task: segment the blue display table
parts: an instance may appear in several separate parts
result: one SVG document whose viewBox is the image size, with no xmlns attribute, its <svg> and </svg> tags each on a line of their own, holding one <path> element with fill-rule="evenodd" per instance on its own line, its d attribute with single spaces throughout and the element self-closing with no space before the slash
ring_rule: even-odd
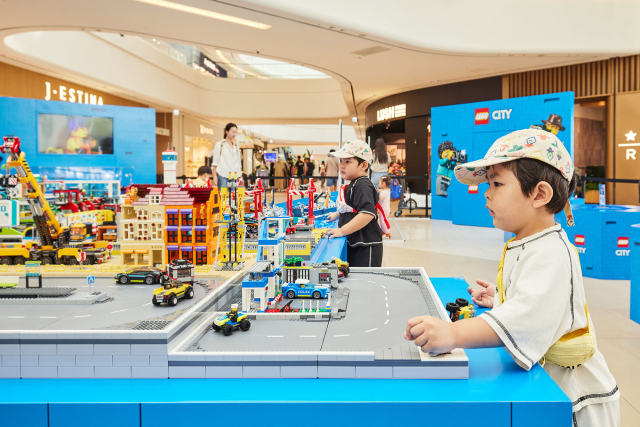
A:
<svg viewBox="0 0 640 427">
<path fill-rule="evenodd" d="M 630 260 L 630 319 L 640 324 L 640 251 L 635 249 L 631 251 Z M 636 224 L 630 227 L 631 233 L 630 248 L 638 248 L 640 245 L 640 224 Z"/>
<path fill-rule="evenodd" d="M 576 225 L 572 227 L 563 226 L 570 240 L 578 248 L 583 276 L 592 278 L 614 280 L 630 280 L 632 244 L 631 239 L 631 226 L 640 222 L 640 207 L 634 206 L 609 205 L 602 207 L 598 205 L 580 205 L 571 203 Z"/>
<path fill-rule="evenodd" d="M 116 380 L 0 380 L 0 425 L 15 427 L 72 427 L 81 426 L 148 427 L 214 425 L 241 425 L 279 426 L 300 422 L 306 426 L 346 425 L 391 426 L 413 423 L 443 426 L 472 423 L 474 427 L 531 426 L 568 426 L 572 422 L 571 402 L 538 364 L 528 372 L 521 369 L 503 349 L 467 350 L 470 374 L 468 380 L 344 380 L 228 379 Z M 465 296 L 467 285 L 463 279 L 444 278 L 431 280 L 443 303 Z"/>
</svg>

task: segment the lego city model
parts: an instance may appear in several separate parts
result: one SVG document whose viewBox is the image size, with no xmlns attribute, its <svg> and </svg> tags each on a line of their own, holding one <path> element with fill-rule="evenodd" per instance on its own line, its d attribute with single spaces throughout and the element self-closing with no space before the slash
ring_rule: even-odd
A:
<svg viewBox="0 0 640 427">
<path fill-rule="evenodd" d="M 240 329 L 245 332 L 249 330 L 251 326 L 251 322 L 247 319 L 247 314 L 243 312 L 238 312 L 238 304 L 231 304 L 231 310 L 225 314 L 220 315 L 214 319 L 212 326 L 213 332 L 222 332 L 223 335 L 228 336 L 232 335 L 233 331 L 237 329 Z"/>
<path fill-rule="evenodd" d="M 191 299 L 194 297 L 195 293 L 192 285 L 178 280 L 170 279 L 164 282 L 163 287 L 156 289 L 153 294 L 152 303 L 157 306 L 166 303 L 170 306 L 176 306 L 179 299 Z"/>
<path fill-rule="evenodd" d="M 315 299 L 328 298 L 330 291 L 330 287 L 323 285 L 317 285 L 311 282 L 307 279 L 298 279 L 293 283 L 288 283 L 282 287 L 282 293 L 290 299 L 308 297 Z"/>
<path fill-rule="evenodd" d="M 70 237 L 70 230 L 61 226 L 52 211 L 38 183 L 25 159 L 25 153 L 21 151 L 19 138 L 12 136 L 4 136 L 4 144 L 0 149 L 3 153 L 8 154 L 7 165 L 9 170 L 13 167 L 17 172 L 17 181 L 27 190 L 28 204 L 33 217 L 34 225 L 38 232 L 40 244 L 27 243 L 24 247 L 0 248 L 0 264 L 7 265 L 20 265 L 28 261 L 41 261 L 42 265 L 53 264 L 65 264 L 69 265 L 102 263 L 107 259 L 106 242 L 95 242 L 91 240 L 72 241 Z"/>
<path fill-rule="evenodd" d="M 187 260 L 172 260 L 166 267 L 166 272 L 165 279 L 170 279 L 190 284 L 192 286 L 194 285 L 195 273 L 195 268 L 193 264 Z"/>
<path fill-rule="evenodd" d="M 216 266 L 222 270 L 241 270 L 244 266 L 244 251 L 245 229 L 246 231 L 244 216 L 244 193 L 245 189 L 241 182 L 237 179 L 237 173 L 232 180 L 230 172 L 229 180 L 226 187 L 221 188 L 221 207 L 222 217 L 215 221 L 219 227 L 218 241 L 215 258 L 216 262 Z"/>
<path fill-rule="evenodd" d="M 165 280 L 165 272 L 157 268 L 147 267 L 138 267 L 136 268 L 132 268 L 120 273 L 115 276 L 115 281 L 124 284 L 136 282 L 141 282 L 149 285 L 157 283 L 162 284 Z"/>
<path fill-rule="evenodd" d="M 467 300 L 462 298 L 458 298 L 454 303 L 450 302 L 446 304 L 446 309 L 449 313 L 449 317 L 452 322 L 473 317 L 475 317 L 476 312 L 474 306 L 467 301 Z"/>
</svg>

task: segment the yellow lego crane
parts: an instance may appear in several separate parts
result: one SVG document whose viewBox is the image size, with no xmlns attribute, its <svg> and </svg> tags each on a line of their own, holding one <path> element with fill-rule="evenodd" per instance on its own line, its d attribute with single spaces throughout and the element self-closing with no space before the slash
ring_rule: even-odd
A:
<svg viewBox="0 0 640 427">
<path fill-rule="evenodd" d="M 8 248 L 4 247 L 0 248 L 0 264 L 7 265 L 21 265 L 28 261 L 41 261 L 42 265 L 51 264 L 59 264 L 74 265 L 79 263 L 86 264 L 100 263 L 106 260 L 106 242 L 70 242 L 69 229 L 61 227 L 49 205 L 25 158 L 25 153 L 20 150 L 20 141 L 18 137 L 10 136 L 4 136 L 4 145 L 0 146 L 0 151 L 8 155 L 7 163 L 8 171 L 13 167 L 17 172 L 17 182 L 23 185 L 26 191 L 28 204 L 33 217 L 34 224 L 40 237 L 40 245 L 29 243 L 20 247 Z"/>
</svg>

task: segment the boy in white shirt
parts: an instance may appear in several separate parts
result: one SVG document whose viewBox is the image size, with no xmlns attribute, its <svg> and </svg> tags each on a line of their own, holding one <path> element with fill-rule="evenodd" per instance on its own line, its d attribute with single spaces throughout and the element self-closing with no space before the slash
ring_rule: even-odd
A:
<svg viewBox="0 0 640 427">
<path fill-rule="evenodd" d="M 554 215 L 564 209 L 569 227 L 574 224 L 568 200 L 576 185 L 573 162 L 561 141 L 551 133 L 533 128 L 510 133 L 495 142 L 483 159 L 457 166 L 454 174 L 461 183 L 468 185 L 489 182 L 489 188 L 485 194 L 489 211 L 496 227 L 516 234 L 505 247 L 498 271 L 497 285 L 477 280 L 483 289 L 468 291 L 477 305 L 493 308 L 478 317 L 451 323 L 428 316 L 416 317 L 408 321 L 404 339 L 413 340 L 425 353 L 440 354 L 458 348 L 504 347 L 512 356 L 517 364 L 527 370 L 538 362 L 573 402 L 573 426 L 620 426 L 618 387 L 596 345 L 595 333 L 587 308 L 578 255 L 560 226 L 554 222 Z"/>
</svg>

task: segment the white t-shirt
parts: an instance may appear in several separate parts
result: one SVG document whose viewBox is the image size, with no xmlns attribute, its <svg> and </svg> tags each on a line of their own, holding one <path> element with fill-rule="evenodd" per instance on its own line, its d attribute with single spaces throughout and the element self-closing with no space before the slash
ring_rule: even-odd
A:
<svg viewBox="0 0 640 427">
<path fill-rule="evenodd" d="M 560 225 L 556 225 L 522 240 L 509 242 L 503 269 L 503 282 L 506 292 L 506 301 L 500 306 L 497 294 L 494 300 L 494 308 L 480 316 L 492 327 L 518 365 L 528 370 L 543 357 L 548 350 L 559 338 L 568 333 L 588 326 L 585 310 L 585 294 L 578 255 Z M 573 369 L 547 363 L 544 369 L 572 401 L 574 413 L 586 405 L 612 401 L 619 398 L 618 387 L 601 353 L 596 349 L 594 356 L 585 363 Z"/>
<path fill-rule="evenodd" d="M 238 177 L 242 177 L 242 169 L 241 156 L 239 146 L 235 141 L 233 144 L 233 149 L 230 149 L 227 142 L 223 139 L 215 144 L 214 148 L 211 153 L 212 159 L 212 166 L 217 166 L 216 173 L 227 179 L 230 171 L 233 178 L 233 173 L 237 171 Z"/>
</svg>

